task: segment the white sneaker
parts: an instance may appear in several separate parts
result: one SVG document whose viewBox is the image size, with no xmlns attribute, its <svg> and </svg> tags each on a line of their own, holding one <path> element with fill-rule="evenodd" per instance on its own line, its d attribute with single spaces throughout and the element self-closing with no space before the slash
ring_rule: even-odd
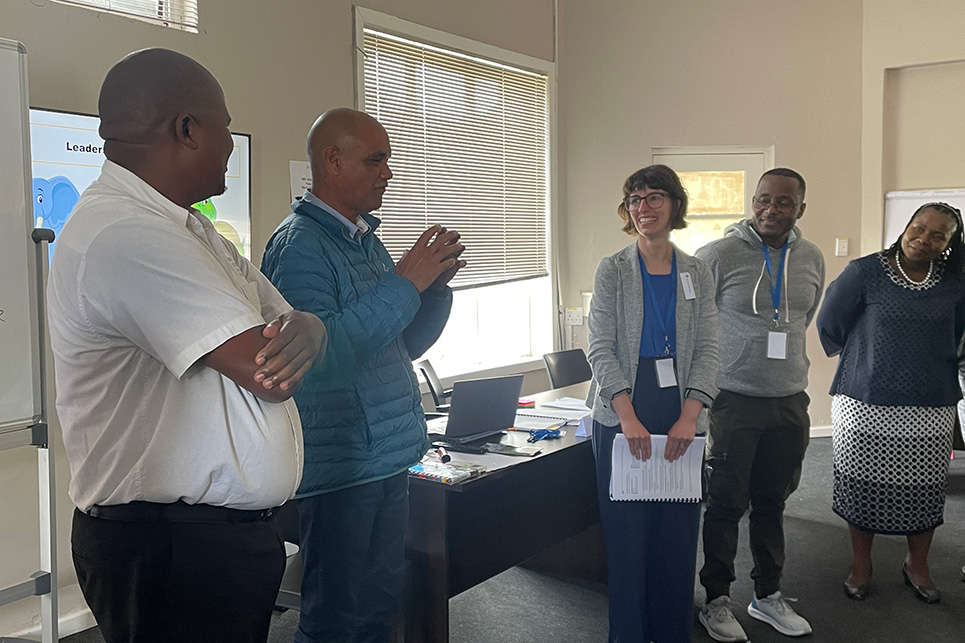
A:
<svg viewBox="0 0 965 643">
<path fill-rule="evenodd" d="M 764 598 L 758 598 L 755 593 L 754 599 L 747 607 L 748 614 L 754 618 L 769 624 L 779 632 L 787 636 L 801 636 L 809 634 L 813 631 L 807 620 L 796 613 L 783 597 L 779 590 L 773 594 Z"/>
<path fill-rule="evenodd" d="M 732 610 L 732 602 L 728 596 L 723 595 L 707 603 L 701 610 L 699 617 L 700 622 L 714 640 L 724 642 L 746 642 L 748 639 L 742 627 L 735 617 Z"/>
</svg>

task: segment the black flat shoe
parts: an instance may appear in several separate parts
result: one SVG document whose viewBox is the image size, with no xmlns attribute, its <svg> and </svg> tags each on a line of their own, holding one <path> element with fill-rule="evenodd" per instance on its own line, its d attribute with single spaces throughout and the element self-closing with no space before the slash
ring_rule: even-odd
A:
<svg viewBox="0 0 965 643">
<path fill-rule="evenodd" d="M 905 584 L 913 588 L 915 592 L 916 597 L 926 603 L 930 604 L 939 603 L 941 596 L 940 591 L 935 588 L 928 588 L 917 585 L 912 581 L 907 570 L 904 562 L 901 569 Z"/>
<path fill-rule="evenodd" d="M 850 599 L 858 601 L 864 600 L 869 596 L 871 585 L 870 581 L 860 585 L 855 585 L 845 580 L 843 584 L 845 595 Z"/>
</svg>

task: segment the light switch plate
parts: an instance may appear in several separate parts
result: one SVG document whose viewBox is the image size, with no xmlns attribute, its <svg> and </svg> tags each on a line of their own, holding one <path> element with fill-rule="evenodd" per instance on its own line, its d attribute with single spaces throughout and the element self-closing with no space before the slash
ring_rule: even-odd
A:
<svg viewBox="0 0 965 643">
<path fill-rule="evenodd" d="M 840 257 L 844 257 L 848 255 L 848 238 L 844 238 L 838 237 L 836 240 L 835 252 L 835 256 Z"/>
<path fill-rule="evenodd" d="M 583 326 L 583 307 L 566 307 L 564 317 L 564 323 L 568 326 Z"/>
</svg>

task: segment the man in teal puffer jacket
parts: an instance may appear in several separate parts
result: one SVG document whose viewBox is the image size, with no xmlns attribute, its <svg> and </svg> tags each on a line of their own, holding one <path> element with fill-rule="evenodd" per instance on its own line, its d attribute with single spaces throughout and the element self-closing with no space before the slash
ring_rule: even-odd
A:
<svg viewBox="0 0 965 643">
<path fill-rule="evenodd" d="M 297 496 L 303 568 L 301 612 L 295 643 L 369 642 L 387 641 L 401 601 L 404 563 L 404 536 L 407 519 L 407 469 L 425 454 L 428 444 L 419 388 L 411 363 L 437 340 L 447 322 L 453 298 L 448 282 L 465 263 L 458 258 L 464 248 L 457 233 L 436 225 L 426 230 L 396 266 L 374 231 L 381 221 L 369 212 L 379 208 L 391 174 L 388 163 L 391 150 L 385 129 L 367 114 L 344 108 L 327 111 L 314 124 L 307 139 L 314 187 L 292 203 L 292 212 L 269 239 L 261 269 L 293 307 L 319 315 L 330 333 L 326 359 L 312 367 L 295 399 L 301 415 L 305 440 L 305 469 Z"/>
</svg>

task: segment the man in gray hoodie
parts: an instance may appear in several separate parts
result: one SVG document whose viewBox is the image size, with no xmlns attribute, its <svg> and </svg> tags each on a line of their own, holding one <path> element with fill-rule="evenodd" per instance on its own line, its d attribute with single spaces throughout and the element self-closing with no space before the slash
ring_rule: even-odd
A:
<svg viewBox="0 0 965 643">
<path fill-rule="evenodd" d="M 709 264 L 715 274 L 720 328 L 720 369 L 717 381 L 720 391 L 711 410 L 708 462 L 711 471 L 703 531 L 704 564 L 699 577 L 707 592 L 707 603 L 698 617 L 712 638 L 719 641 L 747 641 L 746 633 L 734 617 L 729 596 L 741 518 L 750 505 L 750 543 L 754 564 L 755 594 L 747 613 L 791 637 L 811 633 L 810 625 L 787 604 L 779 589 L 784 557 L 783 513 L 786 499 L 796 487 L 809 437 L 807 378 L 809 363 L 805 347 L 805 333 L 817 310 L 823 290 L 826 268 L 819 248 L 804 239 L 795 224 L 805 213 L 805 181 L 796 171 L 778 167 L 762 175 L 753 198 L 753 216 L 727 228 L 725 238 L 709 243 L 695 254 Z"/>
</svg>

